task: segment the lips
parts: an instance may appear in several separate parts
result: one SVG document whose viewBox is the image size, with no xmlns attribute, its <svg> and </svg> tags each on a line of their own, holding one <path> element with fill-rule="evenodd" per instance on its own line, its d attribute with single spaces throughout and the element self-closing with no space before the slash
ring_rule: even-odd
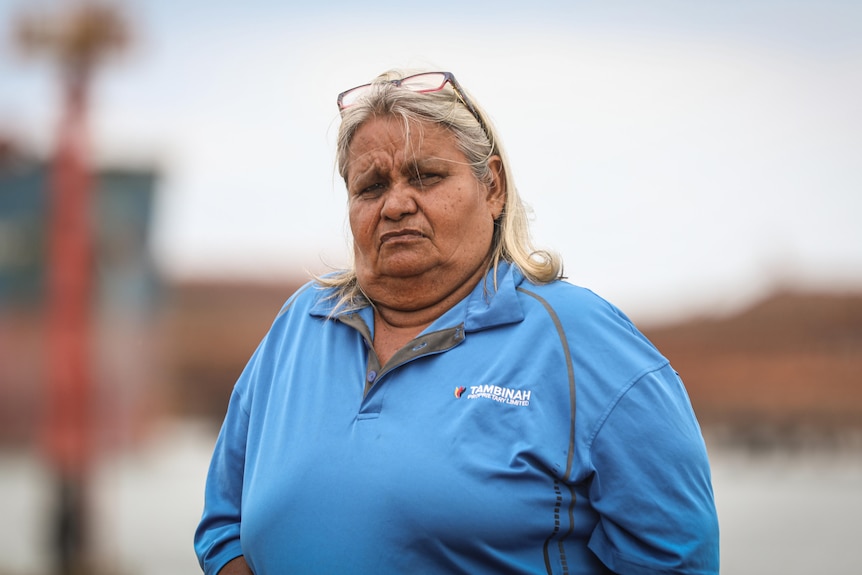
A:
<svg viewBox="0 0 862 575">
<path fill-rule="evenodd" d="M 420 239 L 426 236 L 417 230 L 406 229 L 404 230 L 399 230 L 385 233 L 380 238 L 380 243 L 383 244 L 391 241 L 395 241 L 416 239 Z"/>
</svg>

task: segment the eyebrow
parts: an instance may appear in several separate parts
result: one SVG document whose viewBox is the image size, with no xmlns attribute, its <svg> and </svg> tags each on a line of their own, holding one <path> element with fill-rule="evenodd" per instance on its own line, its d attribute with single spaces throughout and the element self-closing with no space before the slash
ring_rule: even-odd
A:
<svg viewBox="0 0 862 575">
<path fill-rule="evenodd" d="M 346 181 L 348 190 L 358 181 L 366 177 L 382 176 L 388 173 L 391 165 L 390 161 L 381 161 L 380 156 L 374 155 L 368 160 L 369 154 L 354 157 L 348 169 L 348 178 L 352 171 L 357 174 Z M 443 157 L 439 155 L 431 153 L 427 155 L 418 155 L 414 152 L 406 163 L 406 170 L 401 169 L 401 173 L 413 175 L 420 171 L 431 169 L 437 171 L 448 170 L 451 165 L 467 164 L 466 159 L 463 163 L 456 159 Z M 384 159 L 389 157 L 384 155 Z"/>
</svg>

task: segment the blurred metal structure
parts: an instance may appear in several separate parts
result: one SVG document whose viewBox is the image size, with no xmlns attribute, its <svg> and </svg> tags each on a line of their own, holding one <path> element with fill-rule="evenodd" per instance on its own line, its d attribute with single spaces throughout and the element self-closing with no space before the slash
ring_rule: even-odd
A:
<svg viewBox="0 0 862 575">
<path fill-rule="evenodd" d="M 84 2 L 69 5 L 56 14 L 31 13 L 20 18 L 16 30 L 18 43 L 27 52 L 47 55 L 59 63 L 62 83 L 62 109 L 50 182 L 48 241 L 48 282 L 47 417 L 45 430 L 49 457 L 56 470 L 58 481 L 56 525 L 57 572 L 65 575 L 93 572 L 87 550 L 87 476 L 91 453 L 91 407 L 93 403 L 91 366 L 93 226 L 90 220 L 92 187 L 87 138 L 88 92 L 93 73 L 103 57 L 126 44 L 127 28 L 113 5 Z"/>
</svg>

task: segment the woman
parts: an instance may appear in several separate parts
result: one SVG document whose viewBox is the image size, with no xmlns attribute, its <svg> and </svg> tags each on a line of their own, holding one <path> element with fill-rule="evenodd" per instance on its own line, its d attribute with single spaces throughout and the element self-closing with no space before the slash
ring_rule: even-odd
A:
<svg viewBox="0 0 862 575">
<path fill-rule="evenodd" d="M 683 384 L 668 363 L 620 311 L 591 292 L 562 281 L 558 257 L 531 248 L 523 206 L 493 126 L 451 74 L 435 72 L 408 75 L 392 72 L 339 95 L 338 169 L 346 184 L 354 253 L 353 268 L 312 281 L 288 300 L 237 382 L 215 450 L 207 483 L 205 509 L 194 540 L 201 565 L 207 574 L 602 573 L 718 573 L 718 529 L 706 450 Z"/>
</svg>

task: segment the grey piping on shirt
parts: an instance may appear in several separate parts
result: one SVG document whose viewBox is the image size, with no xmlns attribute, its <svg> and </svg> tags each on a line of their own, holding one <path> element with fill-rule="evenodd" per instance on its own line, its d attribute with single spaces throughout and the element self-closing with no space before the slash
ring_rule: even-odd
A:
<svg viewBox="0 0 862 575">
<path fill-rule="evenodd" d="M 568 510 L 569 525 L 567 530 L 557 541 L 562 566 L 564 575 L 568 575 L 568 564 L 565 553 L 564 542 L 573 531 L 574 527 L 574 510 L 576 499 L 574 488 L 570 480 L 573 464 L 575 440 L 576 388 L 572 357 L 561 321 L 553 308 L 546 300 L 535 293 L 519 287 L 517 291 L 534 298 L 545 308 L 554 324 L 563 350 L 566 363 L 569 387 L 570 405 L 570 416 L 569 445 L 565 473 L 563 479 L 570 492 L 570 504 Z M 558 506 L 555 506 L 555 525 L 554 529 L 545 542 L 543 549 L 545 564 L 548 575 L 552 575 L 553 571 L 550 560 L 549 551 L 550 542 L 559 534 Z M 558 484 L 555 480 L 555 499 L 560 492 Z"/>
</svg>

